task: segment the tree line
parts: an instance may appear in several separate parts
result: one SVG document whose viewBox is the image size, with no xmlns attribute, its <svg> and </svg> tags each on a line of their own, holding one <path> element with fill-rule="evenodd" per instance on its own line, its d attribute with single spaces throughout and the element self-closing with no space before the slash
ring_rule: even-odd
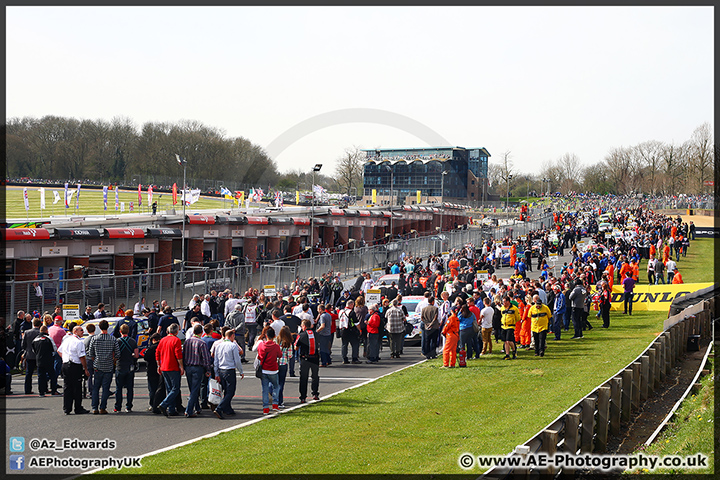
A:
<svg viewBox="0 0 720 480">
<path fill-rule="evenodd" d="M 242 137 L 230 138 L 222 130 L 207 126 L 198 121 L 162 122 L 147 122 L 138 129 L 129 118 L 117 117 L 111 120 L 84 120 L 55 116 L 46 116 L 41 118 L 26 117 L 9 119 L 6 126 L 6 175 L 10 178 L 27 177 L 54 180 L 92 180 L 106 183 L 117 182 L 127 184 L 134 175 L 152 179 L 154 175 L 182 179 L 183 170 L 176 160 L 176 153 L 187 160 L 187 179 L 193 179 L 232 179 L 248 185 L 275 185 L 281 177 L 276 164 L 261 147 Z"/>
<path fill-rule="evenodd" d="M 568 152 L 556 159 L 543 161 L 537 174 L 521 172 L 514 166 L 511 151 L 503 152 L 496 163 L 490 165 L 488 176 L 494 193 L 505 196 L 509 184 L 510 196 L 524 197 L 528 191 L 568 194 L 572 192 L 627 195 L 641 193 L 649 195 L 701 194 L 713 192 L 714 187 L 704 185 L 707 180 L 714 180 L 714 173 L 717 169 L 712 126 L 706 122 L 696 128 L 688 141 L 678 143 L 674 142 L 666 143 L 655 140 L 645 141 L 636 145 L 611 148 L 603 159 L 584 166 L 576 154 Z"/>
</svg>

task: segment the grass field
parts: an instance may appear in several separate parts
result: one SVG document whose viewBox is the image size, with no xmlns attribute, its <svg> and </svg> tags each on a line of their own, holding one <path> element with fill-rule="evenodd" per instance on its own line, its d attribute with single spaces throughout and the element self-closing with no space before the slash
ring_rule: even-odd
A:
<svg viewBox="0 0 720 480">
<path fill-rule="evenodd" d="M 532 352 L 521 351 L 516 361 L 502 361 L 497 343 L 492 355 L 469 361 L 468 369 L 442 369 L 440 359 L 432 360 L 323 401 L 241 429 L 143 459 L 143 468 L 121 471 L 125 473 L 201 473 L 324 474 L 468 473 L 458 466 L 459 454 L 468 452 L 478 455 L 505 454 L 524 442 L 575 402 L 635 358 L 661 329 L 665 314 L 658 312 L 638 312 L 631 317 L 612 313 L 610 330 L 595 328 L 581 340 L 571 340 L 567 334 L 560 342 L 550 340 L 545 358 L 534 357 Z M 209 452 L 230 452 L 242 448 L 241 462 L 187 462 L 187 458 L 201 458 Z M 268 462 L 268 452 L 283 452 L 280 457 Z"/>
<path fill-rule="evenodd" d="M 715 250 L 714 249 L 715 239 L 711 238 L 696 238 L 696 240 L 690 242 L 686 258 L 681 255 L 677 265 L 681 272 L 684 283 L 696 283 L 715 282 L 714 269 Z M 643 259 L 640 263 L 639 267 L 640 273 L 640 285 L 647 285 L 647 260 Z"/>
<path fill-rule="evenodd" d="M 23 189 L 19 187 L 5 187 L 5 198 L 6 204 L 5 215 L 7 219 L 46 218 L 52 216 L 75 215 L 115 215 L 121 213 L 129 214 L 129 202 L 134 202 L 134 213 L 150 213 L 151 209 L 147 201 L 147 190 L 142 191 L 142 208 L 137 207 L 138 196 L 137 191 L 119 190 L 119 202 L 125 202 L 125 212 L 115 211 L 115 192 L 111 190 L 108 194 L 108 204 L 107 211 L 103 211 L 103 195 L 102 190 L 81 189 L 79 209 L 75 209 L 76 195 L 72 197 L 70 208 L 65 209 L 63 201 L 64 189 L 54 189 L 46 188 L 45 195 L 46 209 L 40 211 L 40 193 L 37 186 L 28 187 L 29 211 L 26 213 L 23 197 Z M 231 201 L 217 198 L 202 198 L 191 206 L 193 210 L 217 208 L 231 208 Z M 168 209 L 172 209 L 172 194 L 155 192 L 153 198 L 158 204 L 158 214 Z M 57 190 L 61 198 L 59 202 L 53 205 L 53 195 L 52 190 Z M 175 208 L 182 210 L 182 205 L 179 201 Z M 69 188 L 78 188 L 74 185 Z"/>
<path fill-rule="evenodd" d="M 707 454 L 709 468 L 677 470 L 667 469 L 654 471 L 649 473 L 668 475 L 668 478 L 678 478 L 682 475 L 695 474 L 712 474 L 714 470 L 714 447 L 713 443 L 715 415 L 714 404 L 714 379 L 713 356 L 710 355 L 707 368 L 712 372 L 701 379 L 701 390 L 685 399 L 674 418 L 651 445 L 638 449 L 635 453 L 643 452 L 648 455 L 656 455 L 660 456 L 673 455 L 690 456 L 700 452 Z M 628 473 L 648 473 L 642 470 Z"/>
</svg>

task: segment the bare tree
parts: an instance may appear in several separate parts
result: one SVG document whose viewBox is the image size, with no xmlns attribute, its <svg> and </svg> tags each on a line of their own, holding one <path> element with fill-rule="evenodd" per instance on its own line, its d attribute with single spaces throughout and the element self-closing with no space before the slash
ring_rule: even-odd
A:
<svg viewBox="0 0 720 480">
<path fill-rule="evenodd" d="M 347 148 L 342 156 L 338 158 L 335 171 L 337 183 L 346 190 L 346 194 L 350 195 L 352 187 L 356 187 L 360 191 L 362 187 L 362 182 L 364 169 L 365 153 L 360 150 L 356 145 L 351 148 Z"/>
<path fill-rule="evenodd" d="M 714 150 L 712 129 L 709 123 L 705 122 L 694 131 L 689 142 L 689 164 L 692 168 L 695 176 L 697 193 L 702 193 L 704 190 L 704 181 L 712 176 L 711 170 L 714 165 Z"/>
<path fill-rule="evenodd" d="M 548 181 L 542 183 L 542 189 L 545 193 L 551 188 L 557 191 L 559 186 L 563 180 L 563 175 L 560 167 L 557 161 L 551 160 L 546 160 L 541 163 L 540 171 L 541 181 L 544 179 Z"/>
<path fill-rule="evenodd" d="M 663 148 L 663 144 L 658 141 L 653 140 L 640 143 L 634 147 L 634 153 L 639 167 L 643 172 L 647 180 L 647 191 L 654 196 L 656 192 L 656 183 L 661 164 L 661 159 Z"/>
<path fill-rule="evenodd" d="M 560 187 L 561 192 L 565 194 L 575 189 L 576 184 L 579 183 L 581 168 L 580 162 L 577 156 L 572 153 L 566 153 L 558 159 L 557 166 L 562 177 Z"/>
<path fill-rule="evenodd" d="M 678 194 L 684 183 L 687 171 L 687 161 L 685 157 L 687 148 L 685 144 L 677 145 L 672 143 L 664 145 L 660 152 L 660 167 L 662 175 L 662 193 L 666 195 Z"/>
<path fill-rule="evenodd" d="M 615 193 L 616 191 L 613 184 L 608 180 L 608 168 L 601 163 L 595 163 L 584 168 L 582 172 L 582 184 L 583 188 L 586 192 L 601 193 L 599 194 Z"/>
<path fill-rule="evenodd" d="M 622 194 L 630 193 L 633 189 L 633 183 L 634 169 L 632 155 L 632 148 L 620 147 L 618 148 L 613 148 L 604 159 L 605 165 L 607 169 L 607 175 L 611 183 L 615 186 L 617 193 Z"/>
</svg>

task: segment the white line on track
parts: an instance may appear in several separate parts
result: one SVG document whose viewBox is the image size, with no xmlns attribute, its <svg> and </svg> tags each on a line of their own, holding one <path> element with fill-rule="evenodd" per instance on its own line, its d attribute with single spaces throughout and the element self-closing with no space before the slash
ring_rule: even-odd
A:
<svg viewBox="0 0 720 480">
<path fill-rule="evenodd" d="M 144 458 L 168 451 L 206 439 L 247 426 L 254 424 L 267 419 L 286 414 L 296 409 L 306 407 L 318 401 L 311 401 L 304 404 L 300 404 L 277 413 L 261 417 L 208 434 L 153 451 L 139 456 L 140 461 Z M 319 402 L 353 389 L 358 388 L 385 377 L 422 363 L 428 359 L 423 360 L 377 377 L 368 379 L 360 383 L 327 395 L 322 397 Z M 86 475 L 106 470 L 100 468 L 66 478 L 68 480 L 74 479 Z"/>
</svg>

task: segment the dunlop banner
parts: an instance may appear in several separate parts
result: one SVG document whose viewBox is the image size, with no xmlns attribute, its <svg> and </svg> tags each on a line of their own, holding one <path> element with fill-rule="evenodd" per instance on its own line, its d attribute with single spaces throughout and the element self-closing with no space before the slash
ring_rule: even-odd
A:
<svg viewBox="0 0 720 480">
<path fill-rule="evenodd" d="M 636 285 L 634 289 L 633 302 L 633 311 L 663 311 L 667 312 L 674 299 L 713 285 L 712 283 L 692 283 L 694 284 L 660 285 Z M 612 291 L 611 311 L 624 311 L 624 291 L 622 286 L 614 285 Z M 593 287 L 593 293 L 596 291 Z"/>
</svg>

